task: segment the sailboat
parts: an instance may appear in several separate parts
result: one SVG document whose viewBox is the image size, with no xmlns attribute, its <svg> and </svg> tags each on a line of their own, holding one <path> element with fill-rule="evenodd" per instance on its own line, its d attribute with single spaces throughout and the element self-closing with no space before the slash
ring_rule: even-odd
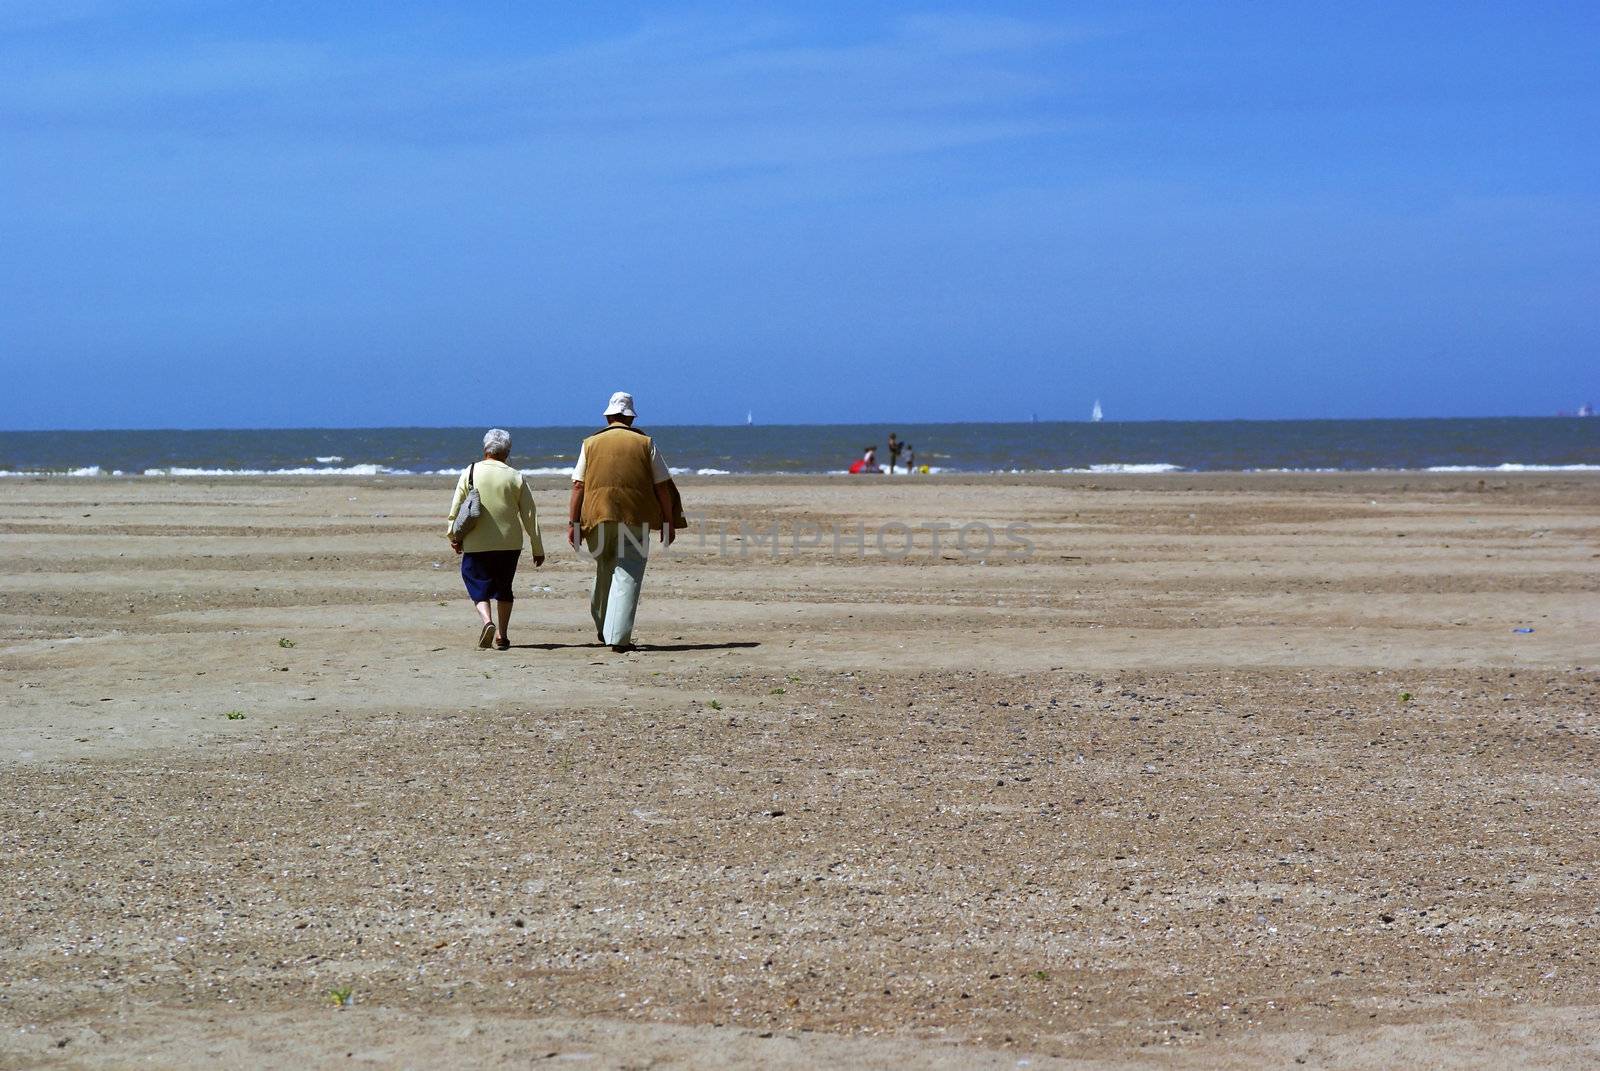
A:
<svg viewBox="0 0 1600 1071">
<path fill-rule="evenodd" d="M 1103 421 L 1103 411 L 1101 405 L 1100 400 L 1096 398 L 1091 412 L 1090 421 L 1099 423 Z"/>
<path fill-rule="evenodd" d="M 753 426 L 753 410 L 751 411 L 747 411 L 746 426 Z"/>
</svg>

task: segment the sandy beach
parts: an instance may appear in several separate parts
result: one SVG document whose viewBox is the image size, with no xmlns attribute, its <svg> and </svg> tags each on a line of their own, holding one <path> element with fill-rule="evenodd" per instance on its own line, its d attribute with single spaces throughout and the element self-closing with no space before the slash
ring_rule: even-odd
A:
<svg viewBox="0 0 1600 1071">
<path fill-rule="evenodd" d="M 441 526 L 450 479 L 11 479 L 0 481 L 0 1067 L 522 1066 L 546 1060 L 596 1067 L 1596 1067 L 1600 1049 L 1600 474 L 1459 474 L 948 478 L 685 478 L 682 492 L 698 523 L 650 566 L 633 654 L 597 646 L 587 615 L 588 568 L 562 542 L 566 484 L 536 481 L 549 563 L 523 566 L 509 652 L 483 651 Z M 891 523 L 1020 525 L 1030 547 L 966 553 L 916 532 L 908 556 L 880 555 L 872 531 Z M 866 553 L 817 535 L 867 526 Z M 778 525 L 777 547 L 737 537 Z"/>
</svg>

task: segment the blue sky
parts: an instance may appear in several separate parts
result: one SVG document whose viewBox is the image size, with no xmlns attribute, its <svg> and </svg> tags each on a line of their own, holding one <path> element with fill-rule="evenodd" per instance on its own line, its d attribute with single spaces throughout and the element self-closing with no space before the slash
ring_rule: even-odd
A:
<svg viewBox="0 0 1600 1071">
<path fill-rule="evenodd" d="M 202 0 L 0 0 L 0 428 L 571 424 L 591 421 L 612 389 L 633 389 L 648 423 L 811 422 L 1082 418 L 1098 396 L 1114 418 L 1151 419 L 1546 414 L 1600 398 L 1600 5 L 1517 3 L 825 4 L 224 3 Z"/>
</svg>

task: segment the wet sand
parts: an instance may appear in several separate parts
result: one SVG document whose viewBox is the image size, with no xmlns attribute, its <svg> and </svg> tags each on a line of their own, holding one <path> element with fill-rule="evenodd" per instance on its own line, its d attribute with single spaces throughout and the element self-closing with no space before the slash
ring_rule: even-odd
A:
<svg viewBox="0 0 1600 1071">
<path fill-rule="evenodd" d="M 1510 1067 L 1590 1068 L 1600 1059 L 1600 479 L 1593 474 L 861 479 L 689 478 L 683 494 L 701 521 L 649 569 L 634 654 L 596 646 L 587 616 L 587 569 L 561 543 L 565 486 L 537 481 L 550 563 L 522 569 L 509 653 L 482 652 L 441 527 L 449 480 L 0 480 L 0 904 L 0 1066 L 521 1066 L 549 1058 L 599 1067 Z M 932 550 L 923 532 L 903 560 L 879 554 L 871 528 L 926 522 L 1024 524 L 1032 552 Z M 816 534 L 868 525 L 867 553 Z M 778 547 L 716 535 L 779 526 Z"/>
</svg>

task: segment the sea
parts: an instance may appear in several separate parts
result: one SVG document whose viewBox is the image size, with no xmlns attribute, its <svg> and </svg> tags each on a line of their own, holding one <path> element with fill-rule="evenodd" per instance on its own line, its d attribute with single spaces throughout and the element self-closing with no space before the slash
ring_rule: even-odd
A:
<svg viewBox="0 0 1600 1071">
<path fill-rule="evenodd" d="M 892 431 L 910 446 L 918 474 L 1386 471 L 1465 472 L 1600 470 L 1600 417 L 1161 422 L 1080 422 L 647 427 L 674 473 L 713 476 L 744 474 L 843 474 L 868 446 L 876 446 L 879 463 L 888 465 L 887 436 Z M 89 479 L 128 477 L 453 475 L 481 454 L 482 428 L 394 428 L 359 429 L 0 431 L 0 477 L 50 476 Z M 528 475 L 568 475 L 587 427 L 513 427 L 512 463 Z"/>
</svg>

